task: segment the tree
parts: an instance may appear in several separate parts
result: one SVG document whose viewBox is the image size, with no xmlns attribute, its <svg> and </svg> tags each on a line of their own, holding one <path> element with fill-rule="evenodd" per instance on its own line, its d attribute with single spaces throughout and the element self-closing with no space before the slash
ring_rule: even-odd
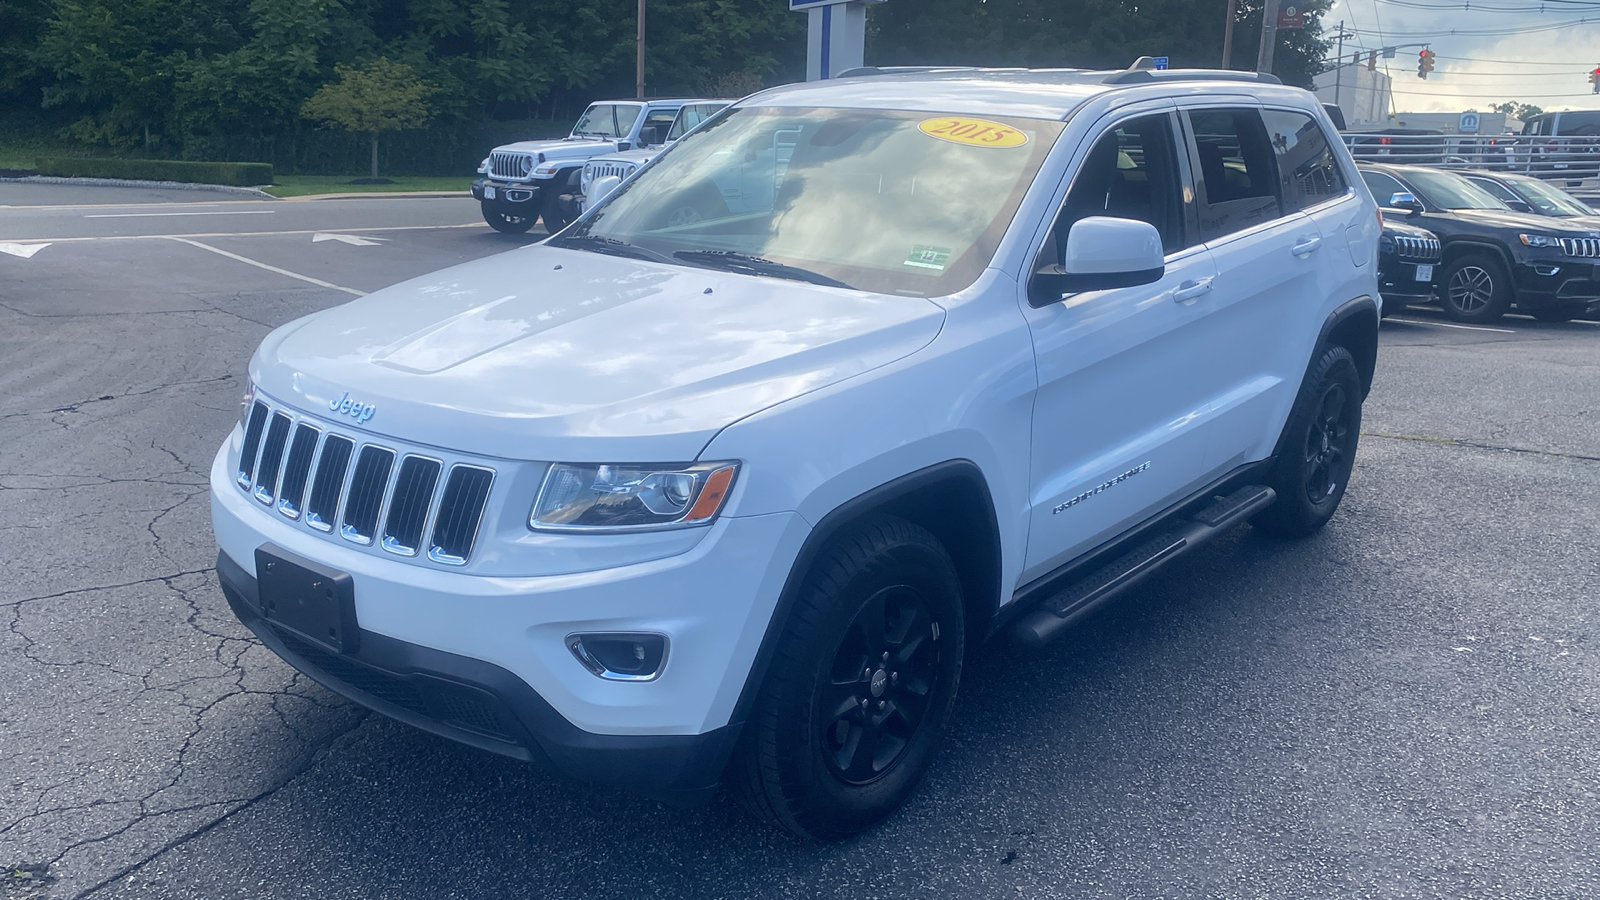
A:
<svg viewBox="0 0 1600 900">
<path fill-rule="evenodd" d="M 1505 102 L 1491 105 L 1492 110 L 1520 120 L 1526 120 L 1544 112 L 1543 108 L 1536 105 L 1515 101 L 1507 101 Z"/>
<path fill-rule="evenodd" d="M 419 78 L 410 66 L 380 57 L 361 68 L 337 66 L 335 70 L 339 80 L 323 85 L 301 107 L 303 117 L 371 136 L 371 177 L 378 176 L 378 140 L 382 132 L 422 127 L 433 116 L 427 100 L 438 91 L 435 86 Z"/>
</svg>

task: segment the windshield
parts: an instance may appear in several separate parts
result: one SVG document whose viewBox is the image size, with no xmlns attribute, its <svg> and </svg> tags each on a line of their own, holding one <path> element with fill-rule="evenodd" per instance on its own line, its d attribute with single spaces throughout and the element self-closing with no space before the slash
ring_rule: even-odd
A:
<svg viewBox="0 0 1600 900">
<path fill-rule="evenodd" d="M 1536 179 L 1518 179 L 1515 183 L 1528 202 L 1537 210 L 1546 215 L 1562 217 L 1577 216 L 1592 216 L 1597 214 L 1594 209 L 1561 190 Z"/>
<path fill-rule="evenodd" d="M 737 108 L 694 131 L 604 200 L 595 212 L 552 242 L 611 254 L 623 252 L 687 264 L 840 285 L 876 292 L 929 296 L 952 293 L 970 285 L 989 262 L 1030 181 L 1064 123 L 1029 119 L 984 119 L 902 110 Z"/>
<path fill-rule="evenodd" d="M 642 107 L 634 104 L 596 103 L 588 108 L 573 129 L 572 136 L 590 136 L 616 138 L 625 136 L 630 133 L 634 122 L 639 115 Z"/>
<path fill-rule="evenodd" d="M 666 136 L 665 141 L 670 143 L 679 139 L 689 130 L 693 128 L 722 109 L 726 104 L 691 104 L 680 109 Z"/>
<path fill-rule="evenodd" d="M 1480 187 L 1461 176 L 1446 172 L 1416 169 L 1406 172 L 1406 176 L 1426 201 L 1435 206 L 1446 209 L 1479 209 L 1508 210 L 1508 206 Z"/>
</svg>

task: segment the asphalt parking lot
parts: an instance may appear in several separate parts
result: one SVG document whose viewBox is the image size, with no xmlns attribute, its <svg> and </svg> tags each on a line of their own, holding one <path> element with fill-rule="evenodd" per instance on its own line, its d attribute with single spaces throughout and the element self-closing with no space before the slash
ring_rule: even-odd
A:
<svg viewBox="0 0 1600 900">
<path fill-rule="evenodd" d="M 205 478 L 212 455 L 235 421 L 245 360 L 271 327 L 410 277 L 539 239 L 492 233 L 469 198 L 260 201 L 219 194 L 0 185 L 0 540 L 0 867 L 0 898 L 799 897 L 1600 897 L 1600 554 L 1600 324 L 1545 325 L 1513 316 L 1494 328 L 1455 326 L 1417 309 L 1387 321 L 1355 475 L 1343 508 L 1325 533 L 1301 543 L 1273 543 L 1242 528 L 1187 558 L 1040 654 L 991 643 L 969 664 L 947 749 L 912 802 L 876 831 L 839 846 L 805 845 L 752 823 L 725 798 L 691 811 L 577 785 L 368 714 L 303 678 L 259 646 L 231 616 L 215 582 Z"/>
</svg>

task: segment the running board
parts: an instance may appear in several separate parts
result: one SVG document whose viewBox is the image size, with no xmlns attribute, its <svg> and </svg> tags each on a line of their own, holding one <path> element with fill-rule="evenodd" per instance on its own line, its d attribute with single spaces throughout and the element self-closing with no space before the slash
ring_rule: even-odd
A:
<svg viewBox="0 0 1600 900">
<path fill-rule="evenodd" d="M 1176 520 L 1172 525 L 1068 585 L 1039 603 L 1035 610 L 1022 616 L 1011 628 L 1013 638 L 1024 646 L 1039 647 L 1060 635 L 1095 608 L 1135 586 L 1166 563 L 1201 545 L 1270 505 L 1275 499 L 1274 490 L 1263 485 L 1247 485 L 1213 502 L 1187 518 Z"/>
</svg>

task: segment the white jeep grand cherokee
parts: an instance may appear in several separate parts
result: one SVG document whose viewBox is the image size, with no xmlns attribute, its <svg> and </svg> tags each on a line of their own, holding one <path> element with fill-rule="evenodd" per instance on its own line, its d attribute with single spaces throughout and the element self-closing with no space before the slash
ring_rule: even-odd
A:
<svg viewBox="0 0 1600 900">
<path fill-rule="evenodd" d="M 1306 536 L 1330 519 L 1347 485 L 1376 354 L 1378 211 L 1313 95 L 1244 73 L 936 70 L 855 77 L 767 90 L 720 112 L 552 240 L 409 281 L 276 329 L 253 357 L 241 420 L 212 466 L 219 577 L 234 611 L 271 649 L 336 692 L 416 727 L 575 775 L 675 799 L 707 795 L 725 775 L 756 812 L 801 835 L 837 839 L 892 812 L 928 768 L 950 716 L 966 653 L 999 630 L 1036 645 L 1177 555 L 1248 517 L 1267 535 Z M 724 214 L 672 225 L 666 214 L 713 183 L 746 186 Z"/>
</svg>

